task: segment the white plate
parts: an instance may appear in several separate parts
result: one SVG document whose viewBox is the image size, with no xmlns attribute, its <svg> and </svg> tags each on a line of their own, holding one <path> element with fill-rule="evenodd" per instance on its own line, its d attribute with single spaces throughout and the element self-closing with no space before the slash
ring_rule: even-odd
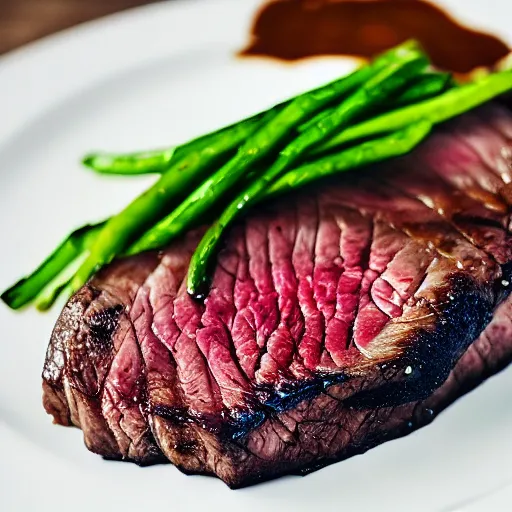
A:
<svg viewBox="0 0 512 512">
<path fill-rule="evenodd" d="M 71 228 L 117 211 L 152 179 L 102 179 L 80 168 L 78 158 L 89 149 L 129 150 L 175 143 L 236 119 L 350 70 L 351 59 L 326 58 L 286 65 L 266 60 L 234 58 L 235 52 L 245 44 L 251 20 L 261 0 L 198 0 L 157 4 L 117 15 L 57 35 L 0 58 L 0 288 L 4 287 L 38 263 Z M 221 481 L 203 477 L 186 477 L 170 465 L 141 469 L 133 465 L 107 462 L 85 450 L 79 430 L 53 426 L 41 407 L 41 371 L 45 349 L 58 309 L 44 316 L 31 311 L 15 315 L 1 304 L 0 409 L 0 510 L 119 510 L 146 510 L 161 506 L 168 510 L 279 511 L 340 510 L 446 511 L 451 510 L 510 510 L 512 473 L 512 409 L 508 392 L 512 387 L 512 371 L 506 371 L 454 405 L 432 425 L 404 439 L 388 443 L 360 457 L 339 463 L 302 479 L 290 477 L 236 492 L 229 490 Z M 502 0 L 445 0 L 445 4 L 461 19 L 477 26 L 488 27 L 511 40 L 512 6 Z M 484 504 L 490 494 L 493 505 Z"/>
</svg>

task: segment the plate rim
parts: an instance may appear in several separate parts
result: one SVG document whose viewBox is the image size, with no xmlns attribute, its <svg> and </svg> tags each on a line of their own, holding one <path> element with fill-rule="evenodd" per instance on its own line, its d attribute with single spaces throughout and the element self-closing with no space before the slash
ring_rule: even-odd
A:
<svg viewBox="0 0 512 512">
<path fill-rule="evenodd" d="M 54 91 L 55 75 L 45 78 L 47 71 L 44 63 L 50 60 L 73 60 L 74 53 L 88 53 L 87 47 L 93 44 L 101 44 L 102 40 L 111 42 L 118 37 L 117 44 L 120 45 L 124 37 L 134 28 L 158 18 L 162 11 L 172 11 L 176 16 L 176 23 L 180 23 L 180 18 L 189 16 L 191 11 L 200 8 L 214 11 L 218 9 L 235 8 L 238 12 L 253 11 L 261 4 L 261 0 L 175 0 L 171 2 L 160 2 L 132 8 L 71 27 L 33 42 L 0 56 L 0 109 L 9 123 L 0 124 L 0 149 L 27 124 L 41 115 L 41 113 L 64 100 L 59 94 L 71 97 L 78 93 L 81 89 L 90 87 L 103 78 L 116 73 L 116 69 L 125 69 L 134 66 L 143 55 L 133 55 L 118 63 L 118 68 L 104 70 L 96 69 L 92 75 L 85 73 L 83 82 L 75 80 L 71 82 L 72 90 L 62 84 L 57 96 Z M 211 23 L 212 31 L 197 31 L 197 37 L 182 38 L 182 44 L 167 50 L 165 55 L 169 56 L 192 50 L 203 45 L 213 38 L 237 48 L 242 41 L 232 35 L 240 32 L 247 35 L 247 29 L 234 32 L 224 32 Z M 61 66 L 58 72 L 63 83 L 75 72 L 76 66 Z M 19 443 L 16 432 L 9 438 L 11 430 L 8 426 L 0 429 L 6 437 L 1 442 Z M 486 499 L 471 507 L 471 510 L 486 510 Z M 104 61 L 101 67 L 107 67 L 107 63 L 116 52 L 112 49 L 112 54 L 103 55 Z M 512 501 L 512 487 L 503 495 Z M 31 81 L 43 80 L 38 90 Z M 23 101 L 27 95 L 31 97 L 31 101 Z M 159 59 L 157 55 L 150 58 Z"/>
<path fill-rule="evenodd" d="M 98 82 L 116 74 L 120 70 L 136 67 L 139 62 L 162 58 L 176 56 L 214 42 L 228 45 L 234 50 L 242 48 L 247 34 L 246 27 L 231 26 L 229 31 L 224 24 L 204 22 L 213 14 L 220 11 L 233 13 L 233 19 L 245 19 L 261 5 L 261 0 L 174 0 L 170 2 L 162 1 L 132 8 L 83 23 L 44 37 L 0 56 L 0 109 L 3 118 L 9 119 L 9 123 L 0 123 L 0 149 L 10 137 L 46 110 Z M 157 36 L 162 33 L 164 20 L 168 21 L 168 30 L 187 36 L 173 39 L 180 42 L 172 47 L 161 47 L 157 37 L 154 41 L 147 39 L 137 48 L 131 40 L 134 34 L 145 32 L 144 27 L 151 26 Z M 197 17 L 198 25 L 191 27 L 189 16 L 201 8 L 201 17 Z M 119 52 L 124 43 L 130 45 L 130 52 Z M 101 49 L 101 59 L 95 61 L 94 57 L 96 49 Z M 83 62 L 88 66 L 87 72 L 81 72 Z M 52 63 L 50 69 L 45 64 Z"/>
</svg>

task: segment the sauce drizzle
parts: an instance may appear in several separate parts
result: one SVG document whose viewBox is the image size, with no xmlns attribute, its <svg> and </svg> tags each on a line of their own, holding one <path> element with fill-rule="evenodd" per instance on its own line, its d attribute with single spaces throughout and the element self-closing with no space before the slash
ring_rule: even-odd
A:
<svg viewBox="0 0 512 512">
<path fill-rule="evenodd" d="M 252 40 L 248 48 L 243 51 L 242 55 L 268 56 L 286 60 L 294 60 L 317 55 L 348 55 L 367 58 L 412 38 L 419 40 L 437 67 L 458 73 L 467 73 L 476 68 L 492 66 L 509 53 L 509 46 L 493 35 L 471 29 L 460 24 L 436 6 L 424 0 L 274 0 L 262 7 L 252 28 Z"/>
</svg>

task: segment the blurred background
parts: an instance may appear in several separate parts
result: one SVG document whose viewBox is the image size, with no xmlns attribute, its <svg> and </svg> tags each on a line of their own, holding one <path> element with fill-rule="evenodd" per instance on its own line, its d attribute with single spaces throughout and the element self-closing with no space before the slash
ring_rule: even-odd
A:
<svg viewBox="0 0 512 512">
<path fill-rule="evenodd" d="M 157 0 L 0 0 L 0 54 L 5 53 L 22 45 L 71 26 L 132 7 L 155 2 Z"/>
</svg>

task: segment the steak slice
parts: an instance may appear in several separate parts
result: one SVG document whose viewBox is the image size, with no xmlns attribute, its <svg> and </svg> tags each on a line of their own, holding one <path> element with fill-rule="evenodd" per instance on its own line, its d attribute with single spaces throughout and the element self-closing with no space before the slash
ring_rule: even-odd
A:
<svg viewBox="0 0 512 512">
<path fill-rule="evenodd" d="M 72 298 L 61 313 L 50 342 L 43 374 L 44 406 L 57 423 L 81 427 L 87 447 L 103 456 L 145 464 L 169 460 L 184 472 L 214 474 L 235 488 L 288 473 L 303 473 L 353 455 L 426 424 L 454 400 L 509 363 L 512 351 L 512 301 L 507 299 L 512 277 L 512 239 L 510 235 L 512 115 L 503 107 L 494 103 L 444 126 L 412 154 L 389 163 L 324 182 L 307 191 L 269 203 L 233 227 L 218 258 L 210 294 L 203 304 L 189 298 L 185 285 L 188 263 L 203 230 L 196 231 L 162 251 L 115 262 L 105 269 Z"/>
<path fill-rule="evenodd" d="M 141 464 L 156 462 L 164 459 L 137 404 L 127 404 L 124 397 L 128 380 L 124 374 L 131 366 L 138 370 L 137 383 L 131 391 L 132 400 L 145 394 L 143 382 L 144 370 L 142 366 L 135 367 L 138 349 L 133 327 L 127 312 L 146 275 L 156 266 L 158 259 L 155 254 L 145 254 L 112 264 L 106 272 L 101 272 L 68 302 L 54 330 L 48 352 L 43 373 L 43 400 L 46 410 L 54 416 L 56 422 L 65 425 L 75 425 L 83 430 L 85 444 L 92 451 L 113 459 L 127 458 Z M 128 367 L 123 367 L 120 357 L 129 362 Z M 139 427 L 137 434 L 132 433 Z"/>
</svg>

